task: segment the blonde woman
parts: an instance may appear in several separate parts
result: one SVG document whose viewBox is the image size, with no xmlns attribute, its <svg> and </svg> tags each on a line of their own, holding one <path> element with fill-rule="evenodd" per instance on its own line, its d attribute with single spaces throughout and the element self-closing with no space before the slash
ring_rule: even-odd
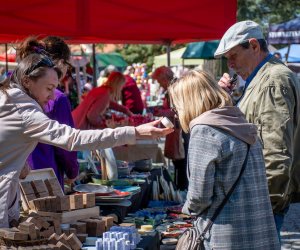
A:
<svg viewBox="0 0 300 250">
<path fill-rule="evenodd" d="M 116 101 L 120 99 L 122 86 L 125 84 L 125 78 L 123 74 L 119 72 L 112 72 L 109 76 L 106 82 L 99 87 L 92 89 L 80 104 L 72 113 L 73 119 L 74 119 L 75 127 L 81 129 L 100 128 L 103 124 L 103 119 L 102 117 L 108 107 L 126 114 L 131 116 L 131 112 L 125 107 L 116 103 Z"/>
<path fill-rule="evenodd" d="M 217 217 L 211 228 L 205 235 L 204 245 L 206 249 L 244 249 L 268 249 L 272 250 L 280 248 L 269 198 L 264 161 L 260 142 L 257 138 L 257 130 L 255 126 L 247 122 L 238 107 L 233 107 L 229 95 L 219 87 L 215 80 L 207 72 L 192 70 L 184 75 L 169 87 L 170 96 L 178 115 L 183 131 L 191 133 L 188 154 L 188 172 L 189 184 L 187 198 L 183 208 L 183 213 L 196 215 L 195 226 L 202 232 L 213 215 L 240 174 L 243 163 L 246 158 L 246 166 L 237 185 L 223 209 Z M 247 160 L 248 145 L 250 145 L 249 154 Z"/>
</svg>

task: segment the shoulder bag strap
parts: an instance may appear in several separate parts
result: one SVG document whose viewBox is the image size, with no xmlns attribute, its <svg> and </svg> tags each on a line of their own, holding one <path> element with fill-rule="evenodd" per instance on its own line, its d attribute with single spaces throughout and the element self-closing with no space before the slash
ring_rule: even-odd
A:
<svg viewBox="0 0 300 250">
<path fill-rule="evenodd" d="M 218 208 L 216 210 L 212 217 L 209 221 L 207 225 L 203 231 L 200 236 L 200 238 L 204 239 L 205 234 L 210 230 L 214 221 L 222 210 L 231 195 L 239 182 L 240 179 L 244 171 L 247 164 L 248 157 L 250 149 L 250 145 L 248 144 L 247 143 L 247 148 L 248 148 L 246 156 L 242 167 L 239 175 L 237 179 L 222 202 Z"/>
</svg>

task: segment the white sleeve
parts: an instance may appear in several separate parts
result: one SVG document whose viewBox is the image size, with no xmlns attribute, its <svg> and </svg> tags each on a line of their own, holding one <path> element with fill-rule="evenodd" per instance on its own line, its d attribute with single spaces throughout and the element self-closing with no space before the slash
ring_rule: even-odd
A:
<svg viewBox="0 0 300 250">
<path fill-rule="evenodd" d="M 24 135 L 28 136 L 31 139 L 43 143 L 57 146 L 70 151 L 90 150 L 102 148 L 106 148 L 118 146 L 126 144 L 134 144 L 136 140 L 135 131 L 135 127 L 123 127 L 114 129 L 92 130 L 79 130 L 72 128 L 68 125 L 60 124 L 56 121 L 50 119 L 34 105 L 30 105 L 30 107 L 23 108 L 21 112 L 23 123 Z"/>
</svg>

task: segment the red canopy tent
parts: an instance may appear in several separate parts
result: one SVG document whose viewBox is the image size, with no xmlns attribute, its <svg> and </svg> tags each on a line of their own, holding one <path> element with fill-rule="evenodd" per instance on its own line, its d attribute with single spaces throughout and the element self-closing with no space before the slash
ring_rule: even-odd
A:
<svg viewBox="0 0 300 250">
<path fill-rule="evenodd" d="M 25 0 L 11 0 L 3 2 L 0 6 L 0 43 L 15 43 L 30 35 L 44 36 L 51 35 L 61 36 L 70 43 L 156 43 L 167 44 L 168 64 L 170 63 L 170 43 L 184 43 L 188 42 L 220 39 L 223 34 L 236 20 L 236 10 L 237 4 L 236 0 L 190 0 L 186 1 L 178 0 L 154 0 L 150 1 L 140 0 Z M 92 62 L 95 63 L 95 55 Z"/>
<path fill-rule="evenodd" d="M 136 0 L 25 0 L 10 0 L 3 2 L 0 6 L 0 43 L 9 43 L 18 41 L 30 35 L 55 35 L 63 37 L 71 43 L 157 43 L 166 44 L 208 40 L 220 39 L 226 29 L 236 21 L 236 0 L 191 0 L 187 1 L 177 0 L 154 0 L 150 1 Z"/>
</svg>

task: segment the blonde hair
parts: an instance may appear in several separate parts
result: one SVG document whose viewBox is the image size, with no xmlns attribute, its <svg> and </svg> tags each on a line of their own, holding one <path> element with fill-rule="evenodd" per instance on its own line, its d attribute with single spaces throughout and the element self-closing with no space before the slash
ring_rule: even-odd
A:
<svg viewBox="0 0 300 250">
<path fill-rule="evenodd" d="M 119 100 L 121 96 L 121 91 L 122 87 L 125 83 L 125 77 L 122 73 L 118 72 L 114 71 L 116 72 L 111 72 L 107 80 L 100 86 L 106 86 L 111 88 L 111 98 L 114 100 Z"/>
<path fill-rule="evenodd" d="M 220 108 L 226 106 L 232 106 L 232 102 L 230 97 L 217 83 L 210 74 L 202 70 L 191 70 L 178 79 L 174 84 L 170 86 L 168 90 L 170 94 L 171 100 L 178 112 L 179 120 L 183 130 L 188 133 L 189 129 L 189 124 L 191 121 L 205 112 L 216 108 Z"/>
</svg>

